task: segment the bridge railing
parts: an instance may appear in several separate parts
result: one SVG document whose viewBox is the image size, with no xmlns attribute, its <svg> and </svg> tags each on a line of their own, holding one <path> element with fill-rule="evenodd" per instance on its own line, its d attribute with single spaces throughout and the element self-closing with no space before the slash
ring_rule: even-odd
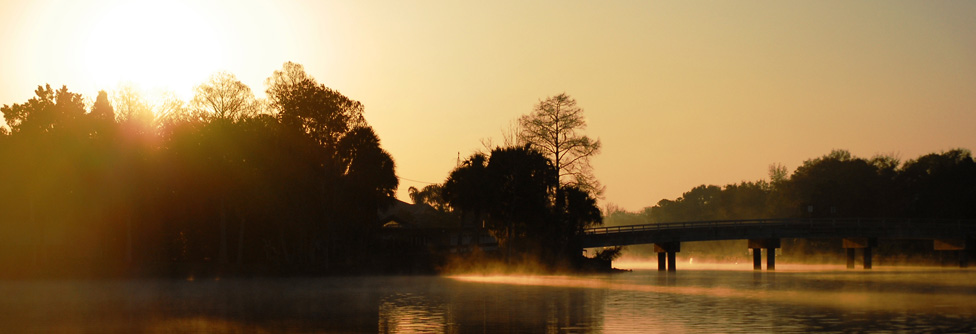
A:
<svg viewBox="0 0 976 334">
<path fill-rule="evenodd" d="M 961 231 L 966 231 L 968 227 L 976 226 L 976 221 L 970 220 L 930 219 L 923 220 L 872 218 L 811 218 L 809 219 L 756 219 L 696 221 L 649 224 L 614 226 L 592 228 L 584 230 L 585 235 L 594 235 L 649 231 L 657 231 L 700 228 L 738 227 L 791 226 L 800 226 L 812 228 L 833 227 L 884 228 L 906 228 L 922 226 L 941 229 L 952 228 Z"/>
</svg>

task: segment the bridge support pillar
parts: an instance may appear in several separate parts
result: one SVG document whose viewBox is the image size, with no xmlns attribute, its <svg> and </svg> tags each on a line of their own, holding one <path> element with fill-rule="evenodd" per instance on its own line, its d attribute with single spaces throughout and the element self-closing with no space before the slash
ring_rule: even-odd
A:
<svg viewBox="0 0 976 334">
<path fill-rule="evenodd" d="M 953 251 L 956 253 L 959 267 L 964 268 L 968 267 L 968 259 L 967 248 L 968 244 L 966 239 L 937 239 L 933 241 L 934 249 L 938 251 Z"/>
<path fill-rule="evenodd" d="M 668 272 L 672 272 L 676 271 L 676 252 L 667 252 Z"/>
<path fill-rule="evenodd" d="M 843 246 L 847 251 L 847 268 L 851 269 L 854 268 L 855 250 L 858 249 L 862 249 L 863 259 L 863 269 L 872 269 L 872 248 L 877 245 L 877 238 L 843 238 Z"/>
<path fill-rule="evenodd" d="M 667 265 L 667 271 L 676 271 L 676 253 L 680 251 L 680 242 L 670 242 L 668 243 L 655 243 L 654 246 L 655 250 L 658 254 L 658 266 L 659 270 L 664 270 L 664 264 L 663 262 L 666 257 Z"/>
<path fill-rule="evenodd" d="M 754 270 L 762 270 L 761 261 L 761 257 L 762 249 L 766 248 L 767 256 L 767 270 L 775 270 L 775 252 L 776 248 L 780 248 L 780 239 L 776 238 L 770 238 L 766 239 L 748 239 L 748 248 L 753 249 L 753 264 Z"/>
<path fill-rule="evenodd" d="M 867 247 L 863 249 L 863 265 L 864 269 L 872 269 L 872 247 Z"/>
<path fill-rule="evenodd" d="M 658 258 L 658 270 L 661 271 L 665 271 L 666 269 L 666 252 L 659 252 L 658 254 L 657 252 Z"/>
</svg>

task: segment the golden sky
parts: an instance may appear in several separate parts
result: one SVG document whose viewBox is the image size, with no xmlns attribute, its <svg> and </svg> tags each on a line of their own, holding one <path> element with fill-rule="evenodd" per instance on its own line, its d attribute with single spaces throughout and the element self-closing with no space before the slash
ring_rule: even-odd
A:
<svg viewBox="0 0 976 334">
<path fill-rule="evenodd" d="M 781 162 L 792 171 L 804 161 L 841 148 L 863 157 L 890 153 L 904 160 L 956 147 L 976 149 L 976 1 L 393 1 L 0 1 L 0 105 L 25 102 L 38 84 L 64 85 L 91 98 L 98 89 L 114 89 L 120 80 L 133 82 L 147 89 L 169 89 L 186 98 L 193 87 L 218 69 L 234 73 L 261 97 L 265 79 L 285 61 L 299 62 L 319 81 L 366 105 L 366 116 L 397 163 L 397 175 L 416 181 L 442 182 L 458 160 L 481 148 L 480 138 L 498 137 L 512 119 L 529 112 L 539 99 L 565 92 L 576 98 L 589 120 L 588 136 L 601 138 L 605 149 L 593 162 L 598 179 L 606 185 L 605 201 L 635 211 L 703 184 L 723 184 L 765 179 L 768 165 Z M 400 199 L 407 200 L 406 188 L 425 184 L 401 179 Z"/>
</svg>

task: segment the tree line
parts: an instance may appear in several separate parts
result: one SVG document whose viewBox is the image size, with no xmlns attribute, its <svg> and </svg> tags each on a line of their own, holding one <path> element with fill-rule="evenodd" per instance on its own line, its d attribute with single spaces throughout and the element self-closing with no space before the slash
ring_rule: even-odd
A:
<svg viewBox="0 0 976 334">
<path fill-rule="evenodd" d="M 182 274 L 233 267 L 265 272 L 345 272 L 363 270 L 376 260 L 376 211 L 390 203 L 398 182 L 392 157 L 381 147 L 379 138 L 363 117 L 364 105 L 316 81 L 300 65 L 288 62 L 267 79 L 267 101 L 257 100 L 247 86 L 228 73 L 219 73 L 195 88 L 193 99 L 184 102 L 171 94 L 156 102 L 126 87 L 111 95 L 102 90 L 89 106 L 79 93 L 40 85 L 29 101 L 1 107 L 7 126 L 0 135 L 0 260 L 6 276 L 101 274 L 108 273 Z"/>
<path fill-rule="evenodd" d="M 791 174 L 781 165 L 770 166 L 768 179 L 721 186 L 700 184 L 675 199 L 664 199 L 638 212 L 627 212 L 609 204 L 605 221 L 608 226 L 691 221 L 771 218 L 908 218 L 923 222 L 937 220 L 961 220 L 971 222 L 976 216 L 976 165 L 970 151 L 962 148 L 937 153 L 932 153 L 902 162 L 891 156 L 880 155 L 870 158 L 857 157 L 845 150 L 835 150 L 823 156 L 807 160 Z M 714 253 L 740 253 L 745 251 L 741 244 L 715 243 L 705 248 Z M 931 253 L 931 242 L 923 245 L 900 245 L 904 250 Z M 813 241 L 799 241 L 799 243 L 830 243 L 830 241 Z M 835 249 L 836 245 L 821 245 L 820 249 Z M 638 252 L 647 250 L 636 246 Z"/>
</svg>

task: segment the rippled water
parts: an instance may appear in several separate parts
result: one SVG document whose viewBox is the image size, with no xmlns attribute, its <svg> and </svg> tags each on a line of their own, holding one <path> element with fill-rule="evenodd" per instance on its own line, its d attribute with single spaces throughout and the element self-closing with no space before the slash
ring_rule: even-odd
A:
<svg viewBox="0 0 976 334">
<path fill-rule="evenodd" d="M 0 281 L 0 332 L 195 333 L 226 332 L 269 333 L 293 332 L 310 333 L 380 332 L 455 333 L 551 333 L 800 332 L 903 331 L 912 332 L 976 332 L 976 270 L 951 268 L 878 268 L 869 271 L 782 265 L 776 273 L 693 266 L 671 274 L 646 270 L 611 275 L 559 276 L 356 277 L 348 278 L 102 281 Z"/>
</svg>

